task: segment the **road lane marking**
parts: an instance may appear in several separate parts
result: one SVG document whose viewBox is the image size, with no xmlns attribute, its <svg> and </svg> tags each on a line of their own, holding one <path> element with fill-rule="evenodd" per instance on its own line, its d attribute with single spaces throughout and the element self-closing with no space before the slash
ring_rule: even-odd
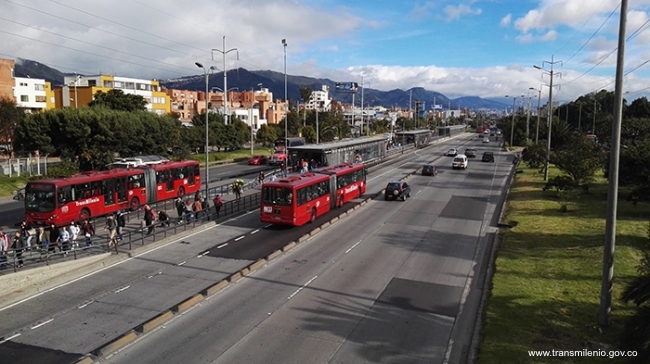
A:
<svg viewBox="0 0 650 364">
<path fill-rule="evenodd" d="M 218 246 L 217 245 L 217 249 L 220 249 L 228 245 L 228 243 L 224 243 Z"/>
<path fill-rule="evenodd" d="M 417 195 L 422 192 L 422 190 L 418 190 L 416 193 L 416 195 Z"/>
<path fill-rule="evenodd" d="M 49 319 L 51 320 L 48 320 L 32 327 L 31 326 L 31 330 L 32 330 L 36 329 L 53 321 L 53 319 Z"/>
<path fill-rule="evenodd" d="M 210 251 L 207 251 L 203 253 L 198 255 L 197 258 L 200 258 L 210 253 Z"/>
<path fill-rule="evenodd" d="M 82 309 L 93 303 L 94 303 L 94 301 L 90 301 L 90 302 L 85 303 L 82 305 L 78 307 L 78 309 Z"/>
<path fill-rule="evenodd" d="M 187 263 L 186 259 L 185 261 L 183 261 L 177 264 L 177 266 L 181 266 Z"/>
<path fill-rule="evenodd" d="M 265 229 L 270 227 L 274 224 L 267 224 L 269 225 L 265 225 L 263 228 Z"/>
<path fill-rule="evenodd" d="M 2 344 L 15 338 L 21 335 L 19 332 L 18 334 L 16 334 L 5 339 L 1 341 L 0 340 L 0 344 Z"/>
<path fill-rule="evenodd" d="M 311 282 L 315 280 L 318 276 L 315 276 L 307 282 L 301 287 L 298 289 L 292 294 L 287 298 L 289 300 L 295 296 L 297 294 L 303 289 L 308 286 Z"/>
<path fill-rule="evenodd" d="M 115 293 L 119 293 L 126 290 L 130 288 L 130 285 L 123 287 L 113 292 Z"/>
<path fill-rule="evenodd" d="M 255 234 L 260 231 L 258 230 L 260 229 L 257 229 L 253 231 L 252 230 L 251 234 Z"/>
<path fill-rule="evenodd" d="M 362 240 L 360 240 L 347 250 L 345 251 L 345 255 L 346 254 L 353 250 L 356 246 L 362 242 Z"/>
<path fill-rule="evenodd" d="M 234 241 L 238 241 L 244 238 L 246 236 L 241 236 L 239 237 L 235 239 L 234 240 Z"/>
</svg>

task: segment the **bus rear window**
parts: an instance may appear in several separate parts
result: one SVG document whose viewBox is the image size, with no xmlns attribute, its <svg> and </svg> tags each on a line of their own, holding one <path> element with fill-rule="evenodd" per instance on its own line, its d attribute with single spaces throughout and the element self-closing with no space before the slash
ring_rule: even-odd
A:
<svg viewBox="0 0 650 364">
<path fill-rule="evenodd" d="M 264 187 L 263 196 L 263 202 L 267 204 L 282 205 L 292 205 L 293 198 L 292 189 L 288 188 L 276 187 Z"/>
</svg>

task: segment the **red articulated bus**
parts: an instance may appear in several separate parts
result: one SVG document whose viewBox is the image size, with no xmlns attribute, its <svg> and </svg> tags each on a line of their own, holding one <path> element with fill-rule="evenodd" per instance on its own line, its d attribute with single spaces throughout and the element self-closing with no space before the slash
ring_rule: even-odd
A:
<svg viewBox="0 0 650 364">
<path fill-rule="evenodd" d="M 73 221 L 81 221 L 88 218 L 107 214 L 126 209 L 136 210 L 142 205 L 197 192 L 201 185 L 198 161 L 179 161 L 177 162 L 167 162 L 153 166 L 143 166 L 128 169 L 118 168 L 105 171 L 90 171 L 66 177 L 30 181 L 25 188 L 25 219 L 33 225 L 66 225 Z"/>
<path fill-rule="evenodd" d="M 366 187 L 366 172 L 365 165 L 347 163 L 306 173 L 300 176 L 292 176 L 265 183 L 262 188 L 262 200 L 260 210 L 261 222 L 297 226 L 303 225 L 314 220 L 332 209 L 365 193 Z"/>
</svg>

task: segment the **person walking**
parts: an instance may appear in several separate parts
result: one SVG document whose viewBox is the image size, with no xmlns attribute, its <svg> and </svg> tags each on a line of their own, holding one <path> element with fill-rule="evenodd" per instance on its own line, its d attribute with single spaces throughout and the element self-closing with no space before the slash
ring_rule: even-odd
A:
<svg viewBox="0 0 650 364">
<path fill-rule="evenodd" d="M 104 229 L 108 231 L 108 247 L 109 249 L 117 246 L 116 234 L 117 228 L 117 222 L 116 222 L 113 214 L 112 214 L 108 216 L 106 221 L 106 225 Z"/>
<path fill-rule="evenodd" d="M 80 227 L 73 221 L 71 224 L 69 229 L 71 237 L 72 248 L 74 249 L 79 247 L 77 239 L 80 232 Z"/>
<path fill-rule="evenodd" d="M 70 248 L 70 234 L 66 226 L 63 226 L 59 235 L 60 251 L 64 252 L 64 255 L 67 255 Z"/>
<path fill-rule="evenodd" d="M 202 210 L 202 204 L 200 199 L 194 202 L 192 207 L 194 214 L 194 218 L 198 221 L 202 216 L 203 215 Z"/>
<path fill-rule="evenodd" d="M 84 235 L 85 236 L 86 248 L 92 246 L 92 236 L 95 235 L 95 231 L 93 225 L 86 218 L 83 223 L 81 227 L 81 231 Z M 51 241 L 55 240 L 53 239 L 55 238 L 51 237 Z"/>
<path fill-rule="evenodd" d="M 123 235 L 124 229 L 126 225 L 126 215 L 123 211 L 119 210 L 117 212 L 117 240 L 120 241 L 123 239 Z"/>
<path fill-rule="evenodd" d="M 221 199 L 220 195 L 217 194 L 213 202 L 214 202 L 216 215 L 216 219 L 220 217 L 220 211 L 223 204 L 223 200 Z"/>
<path fill-rule="evenodd" d="M 7 266 L 7 252 L 9 249 L 9 243 L 8 241 L 9 237 L 5 234 L 4 233 L 2 229 L 0 229 L 0 269 L 5 269 Z"/>
<path fill-rule="evenodd" d="M 50 232 L 49 230 L 50 238 L 48 248 L 48 252 L 55 253 L 55 249 L 57 245 L 58 247 L 59 241 L 60 230 L 57 228 L 55 224 L 51 224 L 50 227 Z"/>
<path fill-rule="evenodd" d="M 185 208 L 185 204 L 180 196 L 178 197 L 177 197 L 175 205 L 178 216 L 178 224 L 182 224 L 183 222 L 183 216 Z"/>
<path fill-rule="evenodd" d="M 203 216 L 207 217 L 206 218 L 206 220 L 210 220 L 211 216 L 210 211 L 210 207 L 209 200 L 206 198 L 201 198 L 201 207 Z"/>
<path fill-rule="evenodd" d="M 49 232 L 44 229 L 43 227 L 39 227 L 36 234 L 35 238 L 36 244 L 40 251 L 40 262 L 42 262 L 44 257 L 46 257 L 48 252 L 48 246 L 50 242 L 50 236 Z"/>
<path fill-rule="evenodd" d="M 18 267 L 21 268 L 24 266 L 24 262 L 22 258 L 23 250 L 25 247 L 25 243 L 24 238 L 21 233 L 20 231 L 16 231 L 14 235 L 12 246 L 14 250 L 15 257 L 16 261 L 17 259 Z"/>
<path fill-rule="evenodd" d="M 189 200 L 191 199 L 187 199 L 184 204 L 184 210 L 185 220 L 187 224 L 191 223 L 193 215 L 194 215 L 193 208 L 193 203 Z"/>
<path fill-rule="evenodd" d="M 265 179 L 265 176 L 264 171 L 260 171 L 258 177 L 258 182 L 261 189 L 263 183 Z"/>
<path fill-rule="evenodd" d="M 153 223 L 154 219 L 153 213 L 150 206 L 149 205 L 145 205 L 144 210 L 144 219 L 145 225 L 147 228 L 147 235 L 149 235 L 153 232 L 155 227 L 154 227 Z"/>
<path fill-rule="evenodd" d="M 286 178 L 287 176 L 287 170 L 286 163 L 284 160 L 281 164 L 281 174 L 283 178 Z"/>
<path fill-rule="evenodd" d="M 160 225 L 163 229 L 165 226 L 169 227 L 170 225 L 170 218 L 168 214 L 163 210 L 160 210 L 158 213 L 158 221 L 162 224 Z"/>
</svg>

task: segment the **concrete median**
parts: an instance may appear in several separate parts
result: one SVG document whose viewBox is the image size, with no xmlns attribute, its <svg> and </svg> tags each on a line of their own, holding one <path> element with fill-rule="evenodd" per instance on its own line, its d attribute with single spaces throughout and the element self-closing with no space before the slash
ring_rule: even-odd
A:
<svg viewBox="0 0 650 364">
<path fill-rule="evenodd" d="M 96 351 L 96 356 L 105 356 L 118 350 L 124 347 L 135 340 L 137 338 L 137 334 L 133 329 L 110 343 L 101 348 Z"/>
<path fill-rule="evenodd" d="M 188 310 L 190 308 L 203 301 L 205 297 L 201 294 L 197 294 L 192 297 L 184 301 L 176 306 L 173 310 L 174 311 L 178 313 L 181 313 Z"/>
</svg>

